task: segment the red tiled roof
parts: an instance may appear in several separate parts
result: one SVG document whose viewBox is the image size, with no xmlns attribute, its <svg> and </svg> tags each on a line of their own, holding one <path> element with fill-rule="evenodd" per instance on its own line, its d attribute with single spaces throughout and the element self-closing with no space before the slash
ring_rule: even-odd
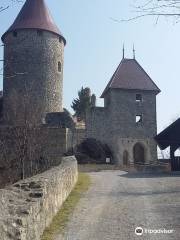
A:
<svg viewBox="0 0 180 240">
<path fill-rule="evenodd" d="M 26 1 L 20 12 L 11 27 L 4 33 L 2 37 L 2 41 L 7 33 L 10 32 L 21 29 L 35 29 L 46 30 L 54 33 L 62 37 L 64 41 L 65 44 L 67 42 L 56 25 L 51 15 L 49 10 L 46 5 L 44 0 L 26 0 Z"/>
<path fill-rule="evenodd" d="M 155 91 L 158 93 L 161 91 L 148 75 L 135 59 L 122 59 L 122 60 L 105 89 L 101 96 L 101 98 L 103 98 L 106 92 L 110 89 L 118 89 L 137 90 L 144 90 Z"/>
</svg>

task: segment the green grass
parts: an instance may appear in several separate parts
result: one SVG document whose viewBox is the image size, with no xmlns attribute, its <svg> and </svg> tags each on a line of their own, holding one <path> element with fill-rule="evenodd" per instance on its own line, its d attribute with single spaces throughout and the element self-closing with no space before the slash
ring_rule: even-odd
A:
<svg viewBox="0 0 180 240">
<path fill-rule="evenodd" d="M 91 182 L 90 183 L 90 178 L 87 174 L 83 173 L 79 173 L 78 181 L 75 187 L 67 199 L 64 203 L 62 207 L 55 217 L 54 217 L 52 222 L 50 226 L 47 228 L 46 228 L 42 237 L 41 240 L 53 240 L 54 236 L 59 233 L 63 234 L 66 226 L 75 208 L 81 197 L 82 193 L 83 193 L 88 190 L 89 187 Z"/>
</svg>

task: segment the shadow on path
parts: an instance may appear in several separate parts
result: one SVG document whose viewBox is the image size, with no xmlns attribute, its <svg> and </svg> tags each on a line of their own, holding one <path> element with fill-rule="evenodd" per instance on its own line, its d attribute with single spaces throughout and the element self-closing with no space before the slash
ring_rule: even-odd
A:
<svg viewBox="0 0 180 240">
<path fill-rule="evenodd" d="M 121 175 L 119 175 L 119 177 L 132 178 L 158 178 L 173 177 L 180 177 L 180 172 L 164 173 L 140 173 L 142 172 L 136 173 L 129 173 L 127 172 Z"/>
</svg>

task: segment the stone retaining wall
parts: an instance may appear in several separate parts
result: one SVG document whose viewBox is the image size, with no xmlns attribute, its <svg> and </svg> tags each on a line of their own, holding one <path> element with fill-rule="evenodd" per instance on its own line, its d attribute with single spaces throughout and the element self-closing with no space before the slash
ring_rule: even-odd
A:
<svg viewBox="0 0 180 240">
<path fill-rule="evenodd" d="M 0 190 L 0 240 L 39 240 L 44 230 L 51 222 L 53 218 L 56 214 L 68 196 L 75 185 L 78 177 L 77 162 L 74 156 L 70 157 L 63 158 L 61 165 L 53 168 L 41 174 L 32 177 L 22 181 L 20 181 L 4 189 Z"/>
</svg>

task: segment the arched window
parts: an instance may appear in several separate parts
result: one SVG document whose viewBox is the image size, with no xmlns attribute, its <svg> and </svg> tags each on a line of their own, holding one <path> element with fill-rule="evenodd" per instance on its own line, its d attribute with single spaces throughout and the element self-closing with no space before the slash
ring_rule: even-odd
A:
<svg viewBox="0 0 180 240">
<path fill-rule="evenodd" d="M 137 163 L 145 163 L 145 151 L 144 146 L 140 143 L 136 143 L 134 146 L 133 150 L 134 162 Z"/>
<path fill-rule="evenodd" d="M 62 65 L 60 61 L 58 63 L 58 72 L 61 72 L 62 70 Z"/>
</svg>

